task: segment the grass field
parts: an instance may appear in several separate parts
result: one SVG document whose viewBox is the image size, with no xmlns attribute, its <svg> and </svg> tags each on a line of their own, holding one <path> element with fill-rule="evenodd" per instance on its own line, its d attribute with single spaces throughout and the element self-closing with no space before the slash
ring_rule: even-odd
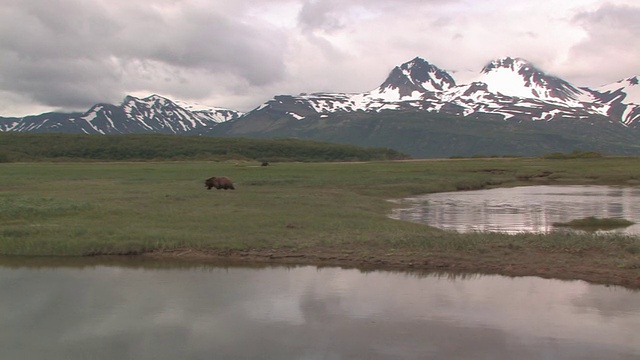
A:
<svg viewBox="0 0 640 360">
<path fill-rule="evenodd" d="M 458 234 L 388 218 L 393 205 L 389 199 L 434 192 L 533 184 L 610 184 L 636 186 L 640 185 L 640 158 L 603 158 L 581 159 L 498 158 L 345 163 L 273 163 L 265 168 L 256 162 L 114 162 L 0 163 L 0 254 L 11 256 L 67 256 L 195 253 L 216 256 L 243 256 L 247 259 L 373 266 L 387 267 L 460 270 L 584 279 L 590 281 L 640 287 L 640 239 L 636 237 L 580 234 Z M 236 190 L 205 190 L 204 178 L 224 174 L 235 180 Z"/>
</svg>

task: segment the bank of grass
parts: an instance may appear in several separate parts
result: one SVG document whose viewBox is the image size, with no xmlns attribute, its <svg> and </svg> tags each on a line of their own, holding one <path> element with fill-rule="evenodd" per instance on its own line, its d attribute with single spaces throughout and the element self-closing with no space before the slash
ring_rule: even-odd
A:
<svg viewBox="0 0 640 360">
<path fill-rule="evenodd" d="M 587 231 L 608 230 L 627 227 L 636 223 L 625 219 L 611 218 L 585 217 L 587 218 L 576 219 L 566 222 L 558 222 L 553 224 L 553 226 L 560 227 L 566 227 L 585 230 Z"/>
<path fill-rule="evenodd" d="M 301 261 L 377 265 L 431 269 L 472 270 L 522 275 L 580 278 L 593 281 L 640 286 L 640 238 L 631 236 L 560 233 L 547 235 L 533 234 L 460 234 L 387 218 L 395 203 L 386 200 L 426 193 L 505 186 L 548 184 L 601 184 L 637 186 L 640 173 L 639 158 L 542 159 L 532 158 L 505 159 L 501 158 L 350 163 L 275 163 L 265 167 L 256 162 L 206 162 L 10 163 L 0 164 L 0 255 L 49 256 L 122 255 L 194 251 L 201 254 L 256 254 L 266 259 L 278 258 L 281 253 Z M 234 179 L 237 191 L 205 190 L 204 179 L 215 175 L 225 175 Z"/>
</svg>

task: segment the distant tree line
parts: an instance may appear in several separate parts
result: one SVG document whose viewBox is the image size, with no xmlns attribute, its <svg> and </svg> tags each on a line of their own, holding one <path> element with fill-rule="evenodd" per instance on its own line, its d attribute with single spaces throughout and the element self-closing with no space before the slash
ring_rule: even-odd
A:
<svg viewBox="0 0 640 360">
<path fill-rule="evenodd" d="M 591 158 L 598 158 L 603 157 L 602 153 L 594 151 L 587 151 L 575 150 L 570 153 L 555 152 L 546 154 L 541 157 L 548 159 L 570 159 Z"/>
<path fill-rule="evenodd" d="M 138 161 L 161 160 L 208 160 L 215 161 L 238 160 L 254 160 L 264 162 L 302 161 L 307 162 L 332 161 L 365 161 L 407 159 L 408 155 L 386 148 L 370 148 L 325 142 L 291 139 L 216 138 L 210 137 L 147 134 L 141 135 L 116 135 L 36 134 L 7 132 L 0 134 L 0 162 L 39 161 Z"/>
</svg>

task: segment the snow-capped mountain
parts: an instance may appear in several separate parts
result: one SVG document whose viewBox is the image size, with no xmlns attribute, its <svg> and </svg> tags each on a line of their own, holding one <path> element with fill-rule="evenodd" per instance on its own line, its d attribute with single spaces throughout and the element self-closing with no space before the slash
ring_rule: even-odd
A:
<svg viewBox="0 0 640 360">
<path fill-rule="evenodd" d="M 478 81 L 488 84 L 488 91 L 497 94 L 521 98 L 533 98 L 541 100 L 559 102 L 586 100 L 592 100 L 585 92 L 563 80 L 553 76 L 547 75 L 525 60 L 518 58 L 512 58 L 508 57 L 495 60 L 486 65 L 482 70 Z"/>
<path fill-rule="evenodd" d="M 205 122 L 208 122 L 212 120 L 217 123 L 228 121 L 236 118 L 244 114 L 241 112 L 224 108 L 204 105 L 196 103 L 190 103 L 183 101 L 179 100 L 175 100 L 174 103 L 183 109 L 187 110 L 194 114 Z"/>
<path fill-rule="evenodd" d="M 0 118 L 0 131 L 48 132 L 59 132 L 97 134 L 161 133 L 166 134 L 196 134 L 204 132 L 219 123 L 237 118 L 243 114 L 241 112 L 213 107 L 207 107 L 180 102 L 175 102 L 159 95 L 153 95 L 141 99 L 131 96 L 127 96 L 120 105 L 104 104 L 97 104 L 84 113 L 48 113 L 20 118 Z"/>
<path fill-rule="evenodd" d="M 321 93 L 277 96 L 246 115 L 241 121 L 258 113 L 270 113 L 272 118 L 285 115 L 300 120 L 312 115 L 327 116 L 331 114 L 357 111 L 376 112 L 387 110 L 414 110 L 448 114 L 465 117 L 480 114 L 493 115 L 506 119 L 530 120 L 583 119 L 592 116 L 605 116 L 629 126 L 637 126 L 640 121 L 637 104 L 638 91 L 637 76 L 599 89 L 580 88 L 564 80 L 544 73 L 526 60 L 508 57 L 495 60 L 485 66 L 475 81 L 468 84 L 457 84 L 451 74 L 418 57 L 393 69 L 385 81 L 378 88 L 362 93 Z"/>
<path fill-rule="evenodd" d="M 408 62 L 394 68 L 384 83 L 376 89 L 362 93 L 316 93 L 308 94 L 304 93 L 297 96 L 281 95 L 261 105 L 251 112 L 283 112 L 294 118 L 302 119 L 306 116 L 312 114 L 328 114 L 336 112 L 400 110 L 408 108 L 415 108 L 430 109 L 429 104 L 434 103 L 433 111 L 440 107 L 436 104 L 439 100 L 434 94 L 443 92 L 455 87 L 455 81 L 451 75 L 420 58 L 416 58 Z"/>
<path fill-rule="evenodd" d="M 334 115 L 354 113 L 374 114 L 388 111 L 433 113 L 472 119 L 480 116 L 506 120 L 529 121 L 547 121 L 603 119 L 631 128 L 640 128 L 640 88 L 638 75 L 595 89 L 576 86 L 560 78 L 547 74 L 524 59 L 507 57 L 494 60 L 482 68 L 474 82 L 459 85 L 452 75 L 418 56 L 394 68 L 379 87 L 363 93 L 319 93 L 277 96 L 245 114 L 232 110 L 174 101 L 155 95 L 140 99 L 128 95 L 120 105 L 98 104 L 84 113 L 50 113 L 20 118 L 0 118 L 0 131 L 65 132 L 97 134 L 142 133 L 148 132 L 170 134 L 210 134 L 221 123 L 225 123 L 226 135 L 241 135 L 249 132 L 270 131 L 287 125 L 290 120 L 300 121 L 326 118 Z"/>
<path fill-rule="evenodd" d="M 640 105 L 640 76 L 635 76 L 625 79 L 621 80 L 611 84 L 605 85 L 597 89 L 596 88 L 597 92 L 605 96 L 610 96 L 619 97 L 621 102 L 632 104 Z"/>
<path fill-rule="evenodd" d="M 414 92 L 423 93 L 426 91 L 436 92 L 441 91 L 445 91 L 456 86 L 454 78 L 447 72 L 442 70 L 423 59 L 417 57 L 412 60 L 394 68 L 384 83 L 378 89 L 380 94 L 391 93 L 397 93 L 399 99 L 407 96 L 418 95 Z"/>
<path fill-rule="evenodd" d="M 609 115 L 615 118 L 620 118 L 622 122 L 628 125 L 637 125 L 640 120 L 640 76 L 634 76 L 611 84 L 605 85 L 592 92 L 597 101 L 607 105 L 610 109 Z"/>
<path fill-rule="evenodd" d="M 235 120 L 225 122 L 212 129 L 209 135 L 233 137 L 290 137 L 347 143 L 362 146 L 389 147 L 417 157 L 469 156 L 479 154 L 514 155 L 530 156 L 553 152 L 570 152 L 577 149 L 584 149 L 606 153 L 640 155 L 640 112 L 635 98 L 637 78 L 632 78 L 598 89 L 579 87 L 557 77 L 545 73 L 523 59 L 509 57 L 495 60 L 486 65 L 472 83 L 458 84 L 451 74 L 419 57 L 394 68 L 379 87 L 363 93 L 320 93 L 277 96 Z"/>
</svg>

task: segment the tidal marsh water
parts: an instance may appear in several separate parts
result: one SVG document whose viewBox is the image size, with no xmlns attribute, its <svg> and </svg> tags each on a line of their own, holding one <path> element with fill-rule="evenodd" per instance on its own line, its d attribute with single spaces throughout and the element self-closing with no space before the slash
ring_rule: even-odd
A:
<svg viewBox="0 0 640 360">
<path fill-rule="evenodd" d="M 0 261 L 0 359 L 422 359 L 640 359 L 640 292 L 623 288 L 589 284 L 582 281 L 563 281 L 529 277 L 511 278 L 502 276 L 388 272 L 306 266 L 249 268 L 126 262 L 116 265 L 86 264 L 48 265 L 44 260 L 17 262 L 14 258 L 8 266 Z"/>
<path fill-rule="evenodd" d="M 640 187 L 596 186 L 525 186 L 518 187 L 430 194 L 400 200 L 401 206 L 392 213 L 393 218 L 421 223 L 448 230 L 463 232 L 471 232 L 475 231 L 512 233 L 525 232 L 548 233 L 559 229 L 552 225 L 557 222 L 564 222 L 589 217 L 625 219 L 636 223 L 631 226 L 608 231 L 623 234 L 640 235 Z"/>
</svg>

